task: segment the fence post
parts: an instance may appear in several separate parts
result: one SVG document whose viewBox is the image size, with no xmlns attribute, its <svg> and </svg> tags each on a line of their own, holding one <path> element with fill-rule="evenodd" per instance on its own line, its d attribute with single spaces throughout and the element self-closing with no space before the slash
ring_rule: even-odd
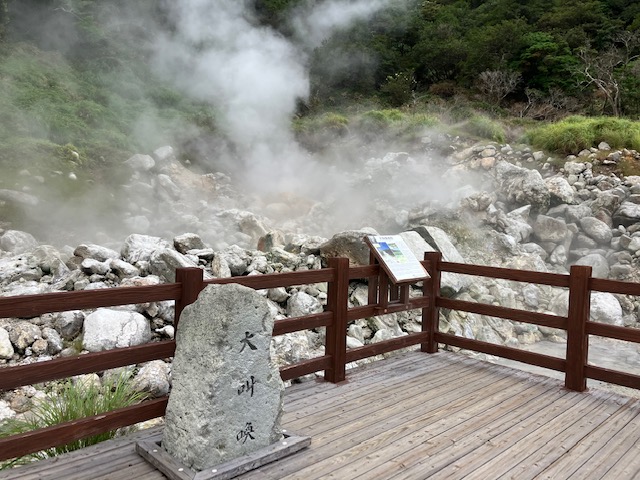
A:
<svg viewBox="0 0 640 480">
<path fill-rule="evenodd" d="M 374 277 L 368 277 L 368 303 L 369 305 L 373 304 L 377 304 L 379 296 L 378 287 L 379 274 Z M 373 252 L 370 250 L 370 257 L 369 264 L 372 265 L 378 264 L 376 258 Z"/>
<path fill-rule="evenodd" d="M 586 390 L 585 366 L 588 360 L 588 336 L 586 332 L 586 324 L 590 316 L 590 289 L 591 267 L 573 265 L 570 269 L 569 301 L 568 312 L 565 387 L 568 389 L 581 392 Z"/>
<path fill-rule="evenodd" d="M 204 287 L 203 278 L 203 270 L 196 267 L 190 267 L 186 268 L 176 268 L 176 282 L 181 284 L 181 298 L 175 302 L 174 321 L 174 328 L 177 328 L 181 313 L 186 306 L 194 302 L 197 298 L 199 294 Z"/>
<path fill-rule="evenodd" d="M 327 306 L 329 310 L 333 312 L 332 324 L 326 327 L 326 333 L 325 354 L 330 356 L 331 366 L 325 372 L 325 380 L 333 383 L 337 383 L 345 380 L 346 376 L 345 372 L 346 368 L 346 339 L 348 298 L 349 276 L 349 260 L 346 258 L 330 258 L 328 261 L 328 267 L 335 269 L 335 280 L 329 283 L 328 290 L 328 301 Z"/>
<path fill-rule="evenodd" d="M 427 262 L 427 270 L 432 279 L 423 282 L 423 296 L 429 296 L 429 306 L 422 309 L 422 331 L 427 333 L 427 341 L 421 344 L 421 351 L 428 353 L 438 353 L 438 344 L 435 339 L 435 335 L 439 330 L 439 309 L 436 305 L 436 300 L 440 293 L 441 273 L 440 268 L 440 264 L 442 256 L 441 252 L 425 252 L 423 261 Z"/>
</svg>

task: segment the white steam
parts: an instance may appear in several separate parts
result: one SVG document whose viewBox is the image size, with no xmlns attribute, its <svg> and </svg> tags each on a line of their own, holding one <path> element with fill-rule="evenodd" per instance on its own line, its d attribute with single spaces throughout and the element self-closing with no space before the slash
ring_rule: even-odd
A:
<svg viewBox="0 0 640 480">
<path fill-rule="evenodd" d="M 296 32 L 295 38 L 288 39 L 274 29 L 257 24 L 250 2 L 234 0 L 179 0 L 168 5 L 174 27 L 172 34 L 162 34 L 156 45 L 155 65 L 192 96 L 211 103 L 221 112 L 219 127 L 234 144 L 237 153 L 235 174 L 241 174 L 243 182 L 254 189 L 291 190 L 309 177 L 315 177 L 313 163 L 295 142 L 291 128 L 291 123 L 298 101 L 309 96 L 309 80 L 305 48 L 318 45 L 336 29 L 345 27 L 355 20 L 365 18 L 389 4 L 391 0 L 378 0 L 307 2 L 304 7 L 296 10 L 293 22 Z"/>
</svg>

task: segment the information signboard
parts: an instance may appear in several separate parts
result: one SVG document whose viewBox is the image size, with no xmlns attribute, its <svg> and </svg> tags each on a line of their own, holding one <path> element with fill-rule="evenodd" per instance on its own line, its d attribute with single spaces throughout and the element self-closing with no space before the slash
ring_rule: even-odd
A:
<svg viewBox="0 0 640 480">
<path fill-rule="evenodd" d="M 392 235 L 374 236 L 370 235 L 365 237 L 365 241 L 370 247 L 376 258 L 394 284 L 423 280 L 431 277 L 404 241 L 400 235 Z"/>
</svg>

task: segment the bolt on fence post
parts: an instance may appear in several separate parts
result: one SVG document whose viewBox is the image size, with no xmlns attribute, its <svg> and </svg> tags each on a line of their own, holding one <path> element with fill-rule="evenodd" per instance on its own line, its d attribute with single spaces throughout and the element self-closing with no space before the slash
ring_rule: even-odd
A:
<svg viewBox="0 0 640 480">
<path fill-rule="evenodd" d="M 333 383 L 337 383 L 346 379 L 346 345 L 347 323 L 348 292 L 349 282 L 349 260 L 346 258 L 330 258 L 328 261 L 328 267 L 335 269 L 335 274 L 334 281 L 329 283 L 328 290 L 328 301 L 327 306 L 329 311 L 333 312 L 332 321 L 330 325 L 326 327 L 326 335 L 325 354 L 330 356 L 331 366 L 325 372 L 325 379 Z"/>
<path fill-rule="evenodd" d="M 591 267 L 573 265 L 570 269 L 569 303 L 568 312 L 566 361 L 565 386 L 568 389 L 581 392 L 586 390 L 586 384 L 585 367 L 588 361 L 588 337 L 586 329 L 590 314 L 590 289 Z"/>
<path fill-rule="evenodd" d="M 423 281 L 423 296 L 429 296 L 429 306 L 422 309 L 422 331 L 427 333 L 427 341 L 421 344 L 421 351 L 428 353 L 438 353 L 438 344 L 435 339 L 435 335 L 439 330 L 439 309 L 436 305 L 436 300 L 440 294 L 441 274 L 440 265 L 442 256 L 441 252 L 425 252 L 424 256 L 424 260 L 427 264 L 427 270 L 431 278 L 428 280 Z"/>
<path fill-rule="evenodd" d="M 204 287 L 203 276 L 203 270 L 196 267 L 191 267 L 187 268 L 176 268 L 176 283 L 181 283 L 181 298 L 175 301 L 174 322 L 174 327 L 177 333 L 177 328 L 181 313 L 186 306 L 194 302 Z"/>
</svg>

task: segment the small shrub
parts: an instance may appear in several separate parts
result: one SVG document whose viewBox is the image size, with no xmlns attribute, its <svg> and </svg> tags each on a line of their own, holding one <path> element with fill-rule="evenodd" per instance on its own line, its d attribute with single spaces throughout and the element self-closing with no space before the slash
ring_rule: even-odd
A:
<svg viewBox="0 0 640 480">
<path fill-rule="evenodd" d="M 506 134 L 504 128 L 498 123 L 483 115 L 474 115 L 469 120 L 467 127 L 469 132 L 480 137 L 489 139 L 496 142 L 501 143 L 506 142 Z"/>
<path fill-rule="evenodd" d="M 433 127 L 437 126 L 440 122 L 436 116 L 422 113 L 418 113 L 407 116 L 406 123 L 409 128 L 417 127 L 418 128 L 429 127 Z"/>
<path fill-rule="evenodd" d="M 446 81 L 435 83 L 430 86 L 428 90 L 430 94 L 437 96 L 441 98 L 450 98 L 454 96 L 458 88 L 456 83 L 447 79 Z"/>
<path fill-rule="evenodd" d="M 348 130 L 349 119 L 345 116 L 337 113 L 326 113 L 319 119 L 318 123 L 320 128 L 332 132 L 340 134 L 346 133 Z"/>
<path fill-rule="evenodd" d="M 399 122 L 404 119 L 404 114 L 400 110 L 394 109 L 387 109 L 383 110 L 371 110 L 364 113 L 362 117 L 362 123 L 369 126 L 378 127 L 388 127 L 395 122 Z"/>
<path fill-rule="evenodd" d="M 399 107 L 409 102 L 412 98 L 416 82 L 412 74 L 407 72 L 401 72 L 387 77 L 385 82 L 379 89 L 389 105 Z"/>
<path fill-rule="evenodd" d="M 92 384 L 75 383 L 68 381 L 62 384 L 60 388 L 44 401 L 38 402 L 31 411 L 22 418 L 10 418 L 0 425 L 0 437 L 9 436 L 23 433 L 33 430 L 53 426 L 61 423 L 95 415 L 136 404 L 147 395 L 133 390 L 131 383 L 126 375 L 121 375 L 104 386 Z M 83 448 L 113 438 L 122 432 L 115 430 L 75 441 L 71 443 L 31 454 L 27 456 L 5 462 L 0 462 L 0 470 L 4 469 L 33 460 L 38 460 Z"/>
</svg>

